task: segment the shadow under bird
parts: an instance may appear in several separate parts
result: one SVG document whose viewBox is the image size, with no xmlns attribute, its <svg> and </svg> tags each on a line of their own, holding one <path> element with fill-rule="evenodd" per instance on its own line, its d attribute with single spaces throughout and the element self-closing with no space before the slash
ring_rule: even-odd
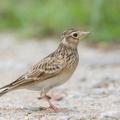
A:
<svg viewBox="0 0 120 120">
<path fill-rule="evenodd" d="M 61 36 L 61 40 L 59 45 L 57 49 L 52 53 L 40 61 L 34 66 L 24 74 L 18 78 L 18 79 L 7 85 L 0 88 L 2 91 L 0 92 L 0 96 L 1 96 L 8 92 L 19 89 L 26 89 L 36 91 L 40 91 L 40 96 L 46 100 L 49 104 L 50 105 L 49 109 L 50 108 L 57 112 L 62 112 L 62 110 L 56 107 L 50 102 L 49 98 L 46 94 L 53 88 L 58 86 L 64 83 L 69 80 L 70 76 L 71 77 L 75 70 L 77 66 L 79 61 L 79 57 L 77 49 L 78 44 L 80 39 L 90 33 L 91 32 L 85 32 L 74 29 L 69 29 L 65 31 L 64 31 Z"/>
</svg>

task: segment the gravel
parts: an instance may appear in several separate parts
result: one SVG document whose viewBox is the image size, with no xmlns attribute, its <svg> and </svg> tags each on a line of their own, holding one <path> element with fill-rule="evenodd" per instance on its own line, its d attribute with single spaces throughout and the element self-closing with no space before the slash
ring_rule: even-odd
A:
<svg viewBox="0 0 120 120">
<path fill-rule="evenodd" d="M 107 119 L 115 120 L 119 120 L 120 118 L 120 111 L 119 111 L 113 110 L 115 111 L 108 111 L 103 113 L 102 112 L 100 117 L 101 119 L 102 120 L 109 120 Z"/>
</svg>

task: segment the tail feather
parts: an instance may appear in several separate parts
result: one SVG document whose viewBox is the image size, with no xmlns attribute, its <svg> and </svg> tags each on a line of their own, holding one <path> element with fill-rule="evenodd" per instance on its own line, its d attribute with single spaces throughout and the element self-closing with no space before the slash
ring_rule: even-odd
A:
<svg viewBox="0 0 120 120">
<path fill-rule="evenodd" d="M 10 90 L 11 89 L 8 88 L 4 89 L 4 90 L 0 92 L 0 97 L 10 91 Z"/>
<path fill-rule="evenodd" d="M 9 84 L 7 85 L 6 85 L 0 88 L 0 97 L 5 94 L 13 90 L 13 87 L 9 86 L 11 85 Z"/>
<path fill-rule="evenodd" d="M 9 87 L 9 85 L 6 85 L 0 88 L 1 89 L 3 89 Z"/>
<path fill-rule="evenodd" d="M 15 84 L 13 83 L 17 82 L 15 81 L 11 83 L 0 88 L 0 97 L 8 92 L 9 92 L 15 89 L 17 87 L 13 85 Z"/>
</svg>

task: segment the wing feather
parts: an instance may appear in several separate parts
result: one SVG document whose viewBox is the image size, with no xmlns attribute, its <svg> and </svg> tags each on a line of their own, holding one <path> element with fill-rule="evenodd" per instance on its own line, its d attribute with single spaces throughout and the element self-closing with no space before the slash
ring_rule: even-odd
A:
<svg viewBox="0 0 120 120">
<path fill-rule="evenodd" d="M 35 82 L 40 82 L 45 80 L 49 78 L 51 78 L 55 76 L 61 72 L 64 68 L 65 64 L 64 66 L 63 62 L 64 64 L 63 60 L 59 59 L 55 59 L 57 58 L 52 55 L 52 57 L 49 56 L 44 59 L 38 63 L 27 72 L 23 75 L 20 77 L 15 81 L 8 85 L 7 86 L 7 87 L 14 88 L 27 85 L 31 84 Z"/>
</svg>

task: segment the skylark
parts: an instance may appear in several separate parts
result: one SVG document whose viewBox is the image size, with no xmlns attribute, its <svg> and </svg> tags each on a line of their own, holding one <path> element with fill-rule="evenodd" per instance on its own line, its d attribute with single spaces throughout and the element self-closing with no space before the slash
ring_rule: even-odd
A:
<svg viewBox="0 0 120 120">
<path fill-rule="evenodd" d="M 23 75 L 13 82 L 7 85 L 0 88 L 2 91 L 0 92 L 0 96 L 1 96 L 8 92 L 19 89 L 25 89 L 37 91 L 40 91 L 40 96 L 46 100 L 49 103 L 50 107 L 48 108 L 51 108 L 57 112 L 61 112 L 61 110 L 54 106 L 50 101 L 47 95 L 48 91 L 55 87 L 56 87 L 64 83 L 71 77 L 75 70 L 77 66 L 79 61 L 79 57 L 77 49 L 78 44 L 80 39 L 84 37 L 86 35 L 90 33 L 91 32 L 85 32 L 74 29 L 71 29 L 64 31 L 62 35 L 61 36 L 61 40 L 60 44 L 56 50 L 52 53 L 43 59 L 34 66 L 24 74 Z"/>
</svg>

